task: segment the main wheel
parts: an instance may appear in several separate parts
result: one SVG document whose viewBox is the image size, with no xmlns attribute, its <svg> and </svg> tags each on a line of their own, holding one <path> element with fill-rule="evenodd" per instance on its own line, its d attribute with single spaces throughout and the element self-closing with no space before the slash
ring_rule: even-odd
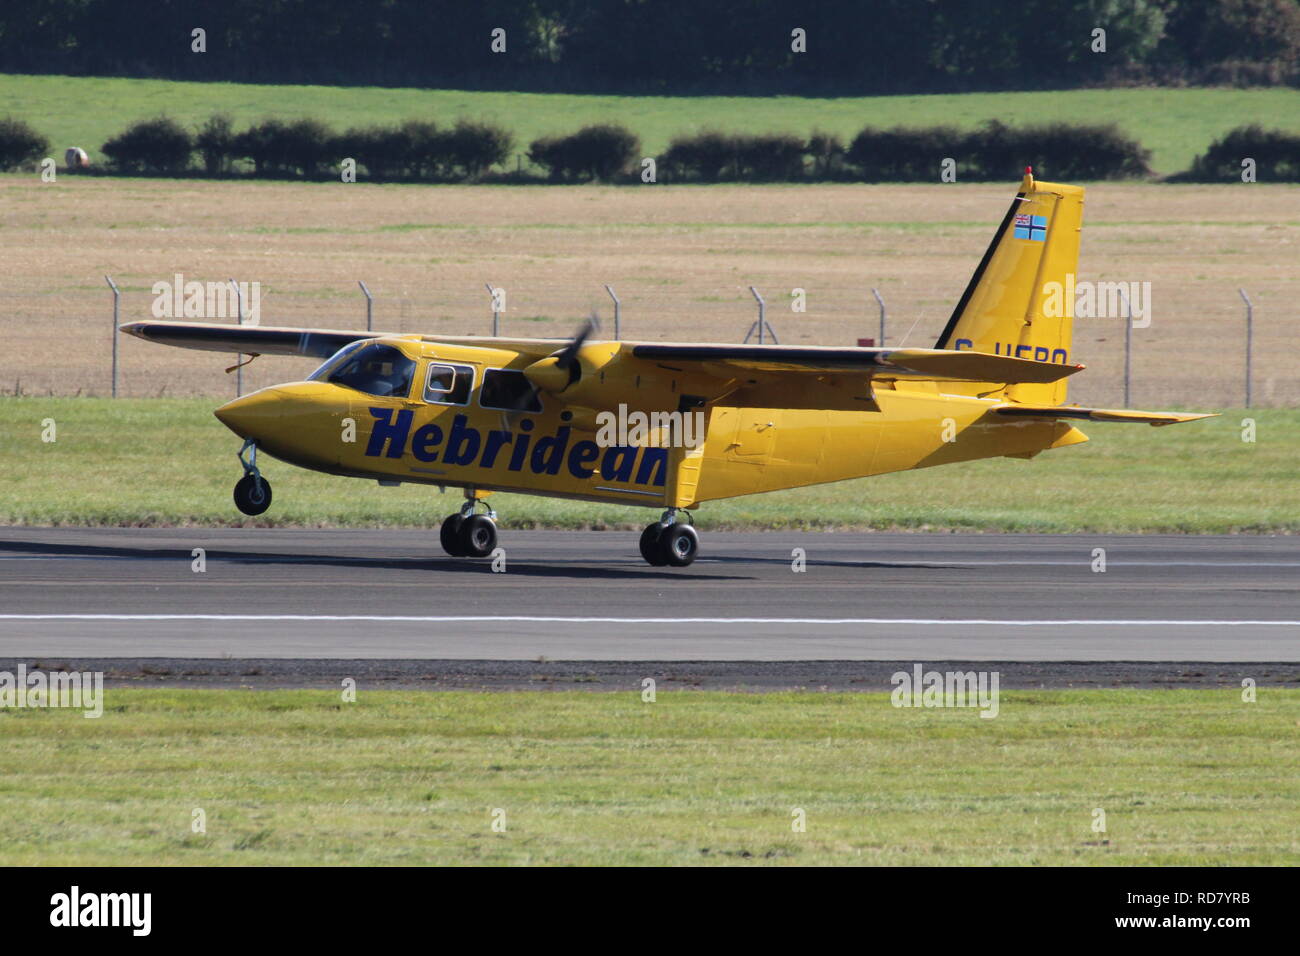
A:
<svg viewBox="0 0 1300 956">
<path fill-rule="evenodd" d="M 461 514 L 456 513 L 448 516 L 442 524 L 440 531 L 440 543 L 447 554 L 454 557 L 461 557 L 465 556 L 460 540 L 460 531 L 465 519 Z"/>
<path fill-rule="evenodd" d="M 462 555 L 470 557 L 486 557 L 495 549 L 497 541 L 497 530 L 494 521 L 486 515 L 473 515 L 464 519 L 459 529 L 457 536 Z"/>
<path fill-rule="evenodd" d="M 644 560 L 652 566 L 659 567 L 667 565 L 668 559 L 666 552 L 660 545 L 660 540 L 663 529 L 657 522 L 647 526 L 640 537 L 639 546 L 640 552 Z"/>
<path fill-rule="evenodd" d="M 683 523 L 674 523 L 663 531 L 658 542 L 658 547 L 666 555 L 666 564 L 676 567 L 684 567 L 690 565 L 695 559 L 699 550 L 699 537 L 693 526 Z"/>
<path fill-rule="evenodd" d="M 264 513 L 270 506 L 272 499 L 271 487 L 268 481 L 262 477 L 249 474 L 241 478 L 234 487 L 233 498 L 237 508 L 246 515 L 254 516 Z"/>
</svg>

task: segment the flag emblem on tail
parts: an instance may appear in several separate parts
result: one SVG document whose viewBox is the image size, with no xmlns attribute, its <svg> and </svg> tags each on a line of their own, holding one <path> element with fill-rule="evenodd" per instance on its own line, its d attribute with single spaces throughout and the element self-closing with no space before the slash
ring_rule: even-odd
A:
<svg viewBox="0 0 1300 956">
<path fill-rule="evenodd" d="M 1047 222 L 1047 216 L 1024 214 L 1016 214 L 1014 221 L 1014 238 L 1041 242 L 1045 241 Z"/>
</svg>

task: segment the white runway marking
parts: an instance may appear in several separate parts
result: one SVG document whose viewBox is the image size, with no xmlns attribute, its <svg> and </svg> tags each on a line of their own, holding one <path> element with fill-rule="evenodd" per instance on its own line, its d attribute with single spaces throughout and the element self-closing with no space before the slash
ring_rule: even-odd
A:
<svg viewBox="0 0 1300 956">
<path fill-rule="evenodd" d="M 50 620 L 119 621 L 256 621 L 422 623 L 525 623 L 686 624 L 858 625 L 983 626 L 1200 626 L 1210 627 L 1263 626 L 1300 627 L 1300 621 L 1276 620 L 1093 619 L 1083 620 L 916 619 L 908 618 L 780 618 L 716 617 L 578 617 L 556 616 L 467 616 L 224 614 L 0 614 L 0 620 L 31 621 Z"/>
</svg>

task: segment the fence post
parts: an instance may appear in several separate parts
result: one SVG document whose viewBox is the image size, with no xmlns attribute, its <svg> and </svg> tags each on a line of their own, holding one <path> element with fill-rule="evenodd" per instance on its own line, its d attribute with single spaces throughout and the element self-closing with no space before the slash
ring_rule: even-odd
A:
<svg viewBox="0 0 1300 956">
<path fill-rule="evenodd" d="M 614 303 L 614 338 L 616 342 L 621 339 L 621 327 L 620 323 L 621 315 L 621 302 L 610 285 L 605 284 L 604 287 Z"/>
<path fill-rule="evenodd" d="M 362 280 L 358 280 L 358 284 L 366 298 L 367 302 L 366 310 L 367 320 L 367 331 L 373 331 L 372 314 L 373 298 L 367 286 Z"/>
<path fill-rule="evenodd" d="M 1124 304 L 1125 310 L 1124 368 L 1124 390 L 1123 407 L 1127 409 L 1131 407 L 1130 395 L 1131 379 L 1132 311 L 1127 295 L 1121 287 L 1119 294 Z"/>
<path fill-rule="evenodd" d="M 1246 305 L 1246 340 L 1245 363 L 1245 407 L 1250 409 L 1252 402 L 1252 359 L 1253 337 L 1253 305 L 1245 290 L 1239 287 L 1239 293 Z"/>
<path fill-rule="evenodd" d="M 119 333 L 118 329 L 120 317 L 120 291 L 111 277 L 105 274 L 104 278 L 113 292 L 113 315 L 111 377 L 111 398 L 118 398 L 119 366 Z"/>
<path fill-rule="evenodd" d="M 495 337 L 499 335 L 499 323 L 500 313 L 497 309 L 497 298 L 496 291 L 490 283 L 484 283 L 491 298 L 493 313 L 492 335 Z"/>
<path fill-rule="evenodd" d="M 886 344 L 885 340 L 886 330 L 886 309 L 884 301 L 879 292 L 876 288 L 872 288 L 872 292 L 879 306 L 879 337 L 877 343 L 878 346 L 883 348 Z"/>
<path fill-rule="evenodd" d="M 234 289 L 237 300 L 237 318 L 239 327 L 243 325 L 242 292 L 237 282 L 233 278 L 227 279 Z M 241 356 L 237 354 L 236 359 L 241 362 L 236 367 L 236 394 L 237 398 L 242 396 L 242 365 Z"/>
<path fill-rule="evenodd" d="M 779 340 L 773 328 L 765 320 L 765 301 L 753 285 L 748 288 L 759 306 L 759 317 L 751 326 L 743 340 L 746 344 L 757 329 L 758 336 L 758 344 L 764 344 L 765 336 L 765 331 L 771 334 L 774 344 L 779 344 Z"/>
</svg>

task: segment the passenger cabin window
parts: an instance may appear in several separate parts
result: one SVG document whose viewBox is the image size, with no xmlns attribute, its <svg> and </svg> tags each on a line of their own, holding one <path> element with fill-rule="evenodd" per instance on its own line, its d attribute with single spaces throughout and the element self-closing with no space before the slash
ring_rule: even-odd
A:
<svg viewBox="0 0 1300 956">
<path fill-rule="evenodd" d="M 535 388 L 522 371 L 509 369 L 489 369 L 484 372 L 482 387 L 480 393 L 480 406 L 490 409 L 512 411 L 524 411 L 537 413 L 543 411 L 540 398 Z"/>
<path fill-rule="evenodd" d="M 312 379 L 321 380 L 351 388 L 372 395 L 384 397 L 405 397 L 409 394 L 417 363 L 392 346 L 380 344 L 346 346 L 312 375 Z"/>
<path fill-rule="evenodd" d="M 456 405 L 464 405 L 468 403 L 470 392 L 473 386 L 474 369 L 470 366 L 431 363 L 428 370 L 424 395 L 424 400 L 429 403 Z"/>
</svg>

